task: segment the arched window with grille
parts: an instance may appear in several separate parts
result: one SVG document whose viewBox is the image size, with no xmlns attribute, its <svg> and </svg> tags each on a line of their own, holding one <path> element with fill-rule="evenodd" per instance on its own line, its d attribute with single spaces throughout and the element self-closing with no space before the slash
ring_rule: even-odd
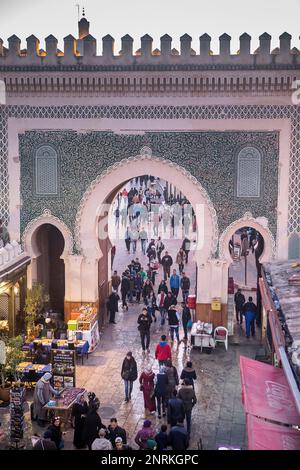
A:
<svg viewBox="0 0 300 470">
<path fill-rule="evenodd" d="M 257 148 L 253 147 L 245 147 L 238 153 L 237 164 L 237 192 L 236 190 L 237 197 L 244 198 L 256 198 L 260 197 L 261 173 L 261 154 Z"/>
<path fill-rule="evenodd" d="M 44 145 L 37 149 L 35 157 L 35 165 L 36 187 L 36 195 L 58 195 L 58 174 L 57 165 L 58 159 L 56 150 L 52 146 Z"/>
</svg>

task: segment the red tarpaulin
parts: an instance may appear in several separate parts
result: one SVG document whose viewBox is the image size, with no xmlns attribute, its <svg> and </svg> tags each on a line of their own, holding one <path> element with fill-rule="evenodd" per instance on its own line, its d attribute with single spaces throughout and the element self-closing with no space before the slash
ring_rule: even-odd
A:
<svg viewBox="0 0 300 470">
<path fill-rule="evenodd" d="M 300 431 L 284 426 L 282 426 L 264 421 L 251 415 L 247 415 L 247 426 L 248 446 L 248 450 L 300 450 Z"/>
<path fill-rule="evenodd" d="M 271 420 L 292 425 L 300 425 L 300 417 L 297 410 L 293 396 L 283 370 L 248 358 L 240 355 L 240 368 L 242 388 L 242 397 L 246 413 L 247 413 Z"/>
</svg>

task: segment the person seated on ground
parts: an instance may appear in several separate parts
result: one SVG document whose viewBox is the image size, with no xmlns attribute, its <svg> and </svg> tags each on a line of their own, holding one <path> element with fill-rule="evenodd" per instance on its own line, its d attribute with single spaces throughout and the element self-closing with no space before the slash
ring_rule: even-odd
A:
<svg viewBox="0 0 300 470">
<path fill-rule="evenodd" d="M 64 442 L 62 438 L 63 432 L 62 434 L 61 427 L 61 417 L 57 416 L 53 418 L 50 425 L 47 429 L 44 434 L 44 439 L 49 439 L 53 442 L 54 442 L 58 451 L 64 447 Z"/>
<path fill-rule="evenodd" d="M 122 450 L 134 450 L 128 445 L 123 443 L 123 441 L 121 437 L 117 437 L 115 440 L 115 446 L 116 444 L 115 450 L 119 451 Z"/>
<path fill-rule="evenodd" d="M 106 438 L 106 430 L 104 429 L 100 429 L 99 432 L 99 437 L 94 440 L 91 447 L 91 450 L 112 450 L 112 445 L 109 439 Z"/>
<path fill-rule="evenodd" d="M 115 418 L 111 418 L 110 420 L 110 424 L 108 427 L 108 439 L 109 439 L 111 443 L 113 448 L 117 448 L 115 442 L 118 437 L 121 437 L 124 444 L 127 444 L 126 430 L 118 425 L 117 419 Z"/>
</svg>

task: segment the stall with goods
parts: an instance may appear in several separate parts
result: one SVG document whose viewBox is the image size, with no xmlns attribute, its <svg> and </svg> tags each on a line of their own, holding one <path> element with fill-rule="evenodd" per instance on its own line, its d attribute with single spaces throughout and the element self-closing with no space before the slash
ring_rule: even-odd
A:
<svg viewBox="0 0 300 470">
<path fill-rule="evenodd" d="M 53 385 L 55 389 L 59 391 L 65 388 L 75 387 L 76 374 L 76 370 L 75 351 L 69 350 L 61 350 L 55 349 L 51 351 L 51 360 L 53 380 Z"/>
<path fill-rule="evenodd" d="M 81 395 L 87 391 L 83 388 L 69 387 L 63 391 L 59 397 L 54 400 L 50 400 L 44 407 L 46 409 L 52 412 L 56 416 L 60 416 L 63 418 L 63 422 L 66 427 L 68 423 L 70 423 L 71 419 L 72 407 L 77 400 L 77 397 Z"/>
<path fill-rule="evenodd" d="M 68 323 L 68 338 L 73 339 L 81 337 L 83 340 L 88 342 L 89 346 L 88 352 L 93 352 L 97 346 L 100 340 L 97 309 L 93 307 L 87 306 L 83 306 L 76 310 L 71 311 L 71 319 Z"/>
</svg>

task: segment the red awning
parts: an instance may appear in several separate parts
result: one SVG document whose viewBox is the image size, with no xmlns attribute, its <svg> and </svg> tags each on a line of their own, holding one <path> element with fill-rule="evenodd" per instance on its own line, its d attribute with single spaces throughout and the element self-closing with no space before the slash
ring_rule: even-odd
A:
<svg viewBox="0 0 300 470">
<path fill-rule="evenodd" d="M 247 414 L 247 426 L 248 446 L 248 450 L 300 450 L 300 432 L 292 428 L 267 422 L 263 420 Z"/>
<path fill-rule="evenodd" d="M 242 396 L 246 414 L 247 413 L 270 420 L 292 425 L 300 425 L 300 417 L 297 410 L 293 396 L 283 370 L 242 356 L 240 358 L 240 368 L 242 388 Z"/>
</svg>

